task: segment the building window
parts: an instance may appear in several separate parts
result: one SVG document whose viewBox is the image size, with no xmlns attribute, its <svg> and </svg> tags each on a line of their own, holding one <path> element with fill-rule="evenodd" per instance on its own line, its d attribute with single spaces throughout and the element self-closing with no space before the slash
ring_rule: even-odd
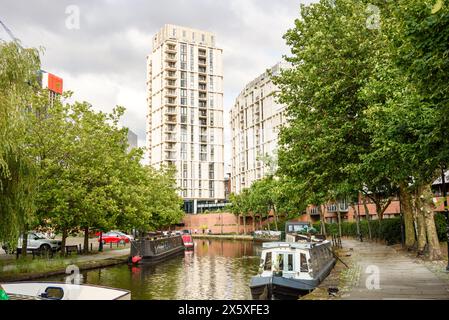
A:
<svg viewBox="0 0 449 320">
<path fill-rule="evenodd" d="M 209 64 L 210 62 L 209 70 L 210 68 L 209 72 L 212 74 L 214 73 L 214 68 L 213 66 L 214 62 L 213 49 L 210 49 L 209 54 Z"/>
<path fill-rule="evenodd" d="M 205 42 L 205 36 L 203 33 L 201 38 L 202 40 L 200 41 Z"/>
<path fill-rule="evenodd" d="M 214 180 L 214 163 L 210 163 L 209 166 L 209 178 L 210 180 Z"/>
<path fill-rule="evenodd" d="M 213 91 L 214 89 L 214 78 L 215 77 L 211 76 L 210 75 L 209 86 L 210 91 Z"/>
<path fill-rule="evenodd" d="M 186 179 L 188 178 L 188 168 L 187 163 L 184 163 L 183 166 L 183 178 Z"/>
<path fill-rule="evenodd" d="M 181 107 L 181 123 L 183 124 L 187 124 L 187 107 Z"/>
<path fill-rule="evenodd" d="M 187 68 L 187 45 L 185 44 L 181 44 L 181 68 L 182 70 L 186 70 Z"/>
<path fill-rule="evenodd" d="M 181 156 L 182 160 L 187 160 L 187 145 L 186 143 L 182 143 L 181 146 Z"/>
<path fill-rule="evenodd" d="M 194 69 L 195 62 L 194 59 L 194 46 L 190 46 L 190 69 L 193 73 Z"/>
<path fill-rule="evenodd" d="M 195 97 L 193 89 L 191 92 L 191 98 L 190 96 L 191 100 L 191 106 L 194 107 L 195 107 Z"/>
<path fill-rule="evenodd" d="M 209 102 L 210 107 L 213 108 L 214 106 L 214 97 L 211 95 Z"/>
<path fill-rule="evenodd" d="M 181 105 L 186 106 L 187 104 L 187 90 L 185 89 L 181 89 Z"/>
<path fill-rule="evenodd" d="M 192 39 L 194 42 L 195 38 L 195 33 L 193 31 L 192 35 Z"/>
<path fill-rule="evenodd" d="M 193 125 L 194 125 L 195 119 L 195 113 L 193 108 L 191 108 L 190 124 Z M 192 130 L 193 132 L 193 128 L 192 126 Z"/>
<path fill-rule="evenodd" d="M 212 132 L 210 135 L 210 142 L 213 143 L 214 143 L 214 135 Z"/>
<path fill-rule="evenodd" d="M 174 28 L 172 33 L 174 38 L 175 36 L 176 38 L 176 28 Z"/>
<path fill-rule="evenodd" d="M 183 142 L 187 142 L 187 127 L 186 125 L 182 125 L 181 128 L 181 141 Z"/>
<path fill-rule="evenodd" d="M 214 147 L 212 144 L 210 147 L 210 160 L 213 161 L 214 161 Z"/>
<path fill-rule="evenodd" d="M 187 88 L 187 72 L 181 72 L 181 88 Z"/>
<path fill-rule="evenodd" d="M 207 145 L 201 145 L 200 154 L 200 161 L 207 161 Z"/>
<path fill-rule="evenodd" d="M 201 162 L 198 166 L 198 170 L 199 174 L 198 177 L 200 179 L 199 183 L 199 187 L 201 188 L 201 184 L 202 172 L 202 167 Z"/>
</svg>

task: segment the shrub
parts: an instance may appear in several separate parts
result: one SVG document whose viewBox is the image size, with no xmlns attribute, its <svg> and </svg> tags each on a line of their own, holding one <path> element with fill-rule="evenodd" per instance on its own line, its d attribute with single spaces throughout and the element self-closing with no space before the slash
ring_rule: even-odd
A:
<svg viewBox="0 0 449 320">
<path fill-rule="evenodd" d="M 371 220 L 370 223 L 372 238 L 385 241 L 389 244 L 401 243 L 401 219 L 397 217 L 390 219 L 384 219 L 380 224 L 378 220 Z M 440 241 L 447 241 L 446 232 L 446 219 L 444 215 L 440 213 L 435 215 L 435 221 L 438 237 Z M 357 237 L 357 227 L 356 222 L 342 222 L 341 226 L 342 230 L 342 236 Z M 332 223 L 330 224 L 326 223 L 326 230 L 328 235 L 338 235 L 338 223 Z M 369 238 L 369 234 L 368 221 L 362 220 L 360 223 L 360 228 L 363 238 Z M 320 222 L 313 224 L 315 229 L 320 230 L 321 228 Z"/>
</svg>

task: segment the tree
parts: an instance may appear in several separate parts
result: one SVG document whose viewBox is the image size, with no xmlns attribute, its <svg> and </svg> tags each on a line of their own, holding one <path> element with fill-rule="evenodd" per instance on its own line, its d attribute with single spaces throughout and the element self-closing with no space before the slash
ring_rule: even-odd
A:
<svg viewBox="0 0 449 320">
<path fill-rule="evenodd" d="M 15 248 L 20 231 L 26 236 L 27 226 L 32 221 L 34 210 L 35 170 L 33 159 L 29 157 L 27 147 L 24 141 L 26 134 L 28 110 L 32 96 L 38 87 L 38 71 L 40 67 L 40 62 L 37 50 L 29 49 L 23 49 L 15 43 L 2 43 L 0 45 L 0 242 L 6 242 Z M 26 244 L 23 251 L 26 255 Z"/>
<path fill-rule="evenodd" d="M 343 0 L 325 1 L 301 7 L 301 17 L 295 21 L 295 27 L 287 32 L 285 38 L 293 54 L 286 59 L 293 66 L 274 79 L 280 90 L 279 101 L 287 106 L 289 125 L 281 130 L 279 158 L 280 172 L 295 179 L 300 185 L 305 199 L 311 204 L 318 206 L 323 221 L 324 215 L 321 205 L 335 200 L 335 193 L 351 185 L 361 191 L 365 185 L 364 175 L 354 174 L 354 169 L 360 162 L 361 155 L 370 151 L 369 136 L 364 130 L 366 124 L 362 113 L 368 106 L 359 95 L 373 72 L 373 61 L 380 46 L 379 36 L 376 32 L 363 27 L 366 21 L 365 5 L 363 1 L 356 2 Z"/>
</svg>

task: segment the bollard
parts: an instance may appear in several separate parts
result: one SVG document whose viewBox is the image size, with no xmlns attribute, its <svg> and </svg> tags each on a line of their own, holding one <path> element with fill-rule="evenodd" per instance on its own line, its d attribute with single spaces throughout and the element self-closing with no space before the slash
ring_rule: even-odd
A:
<svg viewBox="0 0 449 320">
<path fill-rule="evenodd" d="M 110 249 L 112 249 L 112 247 L 113 243 L 111 241 L 110 243 Z"/>
<path fill-rule="evenodd" d="M 93 249 L 93 245 L 94 244 L 90 243 L 90 250 L 92 253 Z"/>
<path fill-rule="evenodd" d="M 81 253 L 82 251 L 82 246 L 80 243 L 78 247 L 80 247 L 78 249 L 78 253 Z"/>
</svg>

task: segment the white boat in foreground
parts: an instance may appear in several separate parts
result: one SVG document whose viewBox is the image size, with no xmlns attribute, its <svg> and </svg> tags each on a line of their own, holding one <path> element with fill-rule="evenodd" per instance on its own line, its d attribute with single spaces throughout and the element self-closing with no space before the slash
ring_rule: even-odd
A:
<svg viewBox="0 0 449 320">
<path fill-rule="evenodd" d="M 311 241 L 305 241 L 301 242 L 275 242 L 263 243 L 263 247 L 259 275 L 252 277 L 250 286 L 253 299 L 259 300 L 270 299 L 283 299 L 290 298 L 297 299 L 301 295 L 308 293 L 314 289 L 325 279 L 332 269 L 336 261 L 332 252 L 331 243 L 328 241 L 315 242 Z"/>
<path fill-rule="evenodd" d="M 1 283 L 1 286 L 11 300 L 131 300 L 131 295 L 130 291 L 91 285 L 81 285 L 51 282 L 20 282 L 16 283 Z"/>
</svg>

